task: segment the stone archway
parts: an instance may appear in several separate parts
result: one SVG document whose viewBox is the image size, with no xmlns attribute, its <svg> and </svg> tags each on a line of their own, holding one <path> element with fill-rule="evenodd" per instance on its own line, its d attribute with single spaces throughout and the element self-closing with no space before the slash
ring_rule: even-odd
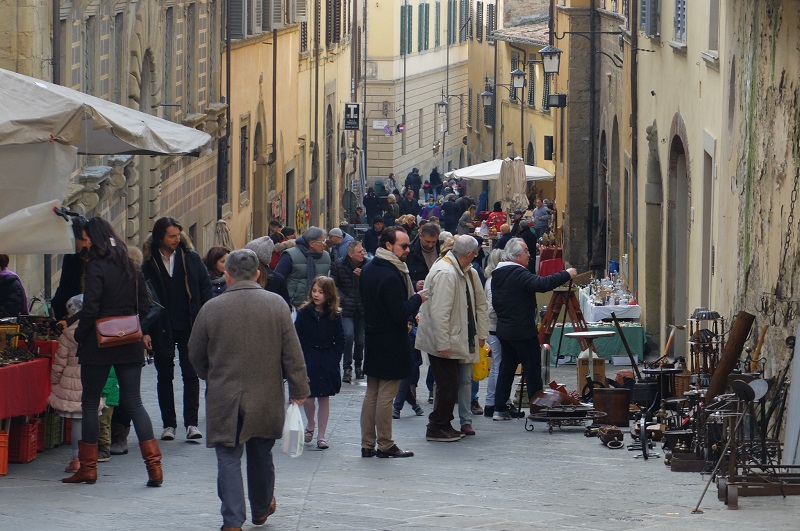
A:
<svg viewBox="0 0 800 531">
<path fill-rule="evenodd" d="M 646 311 L 645 326 L 659 344 L 662 336 L 662 298 L 661 279 L 663 267 L 662 260 L 663 226 L 662 215 L 663 193 L 661 164 L 658 148 L 659 144 L 657 122 L 654 120 L 652 125 L 646 128 L 646 136 L 648 143 L 648 148 L 645 189 L 644 193 L 645 225 L 643 234 L 649 235 L 645 238 L 644 251 L 645 255 L 644 266 L 644 292 L 645 297 L 643 301 Z"/>
<path fill-rule="evenodd" d="M 666 218 L 667 223 L 666 246 L 666 275 L 663 292 L 666 294 L 665 309 L 666 324 L 683 324 L 689 315 L 688 300 L 689 222 L 690 192 L 690 174 L 685 124 L 679 114 L 676 114 L 670 132 Z M 675 356 L 686 356 L 686 345 L 684 341 L 673 342 Z"/>
</svg>

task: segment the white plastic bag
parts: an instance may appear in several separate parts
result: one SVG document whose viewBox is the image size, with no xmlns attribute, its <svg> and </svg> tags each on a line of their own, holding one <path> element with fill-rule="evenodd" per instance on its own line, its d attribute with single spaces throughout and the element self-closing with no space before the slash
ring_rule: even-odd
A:
<svg viewBox="0 0 800 531">
<path fill-rule="evenodd" d="M 304 432 L 305 428 L 299 406 L 291 402 L 287 409 L 285 419 L 282 436 L 282 452 L 293 458 L 302 455 L 304 447 Z"/>
</svg>

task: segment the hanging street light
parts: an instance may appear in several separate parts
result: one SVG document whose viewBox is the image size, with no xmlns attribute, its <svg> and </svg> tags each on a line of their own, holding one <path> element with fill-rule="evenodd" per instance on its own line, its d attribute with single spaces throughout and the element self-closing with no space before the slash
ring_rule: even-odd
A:
<svg viewBox="0 0 800 531">
<path fill-rule="evenodd" d="M 515 89 L 521 89 L 525 87 L 526 79 L 526 73 L 518 68 L 511 72 L 512 86 Z"/>
<path fill-rule="evenodd" d="M 540 50 L 539 52 L 542 57 L 543 70 L 547 74 L 558 74 L 560 66 L 560 56 L 563 51 L 553 45 L 548 45 Z"/>
</svg>

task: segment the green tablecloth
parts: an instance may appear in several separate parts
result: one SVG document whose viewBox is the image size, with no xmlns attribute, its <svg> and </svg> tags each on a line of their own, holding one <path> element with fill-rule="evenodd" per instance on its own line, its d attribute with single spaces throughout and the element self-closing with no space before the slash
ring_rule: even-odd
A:
<svg viewBox="0 0 800 531">
<path fill-rule="evenodd" d="M 629 346 L 638 361 L 643 361 L 645 338 L 644 328 L 639 325 L 624 325 L 622 329 Z M 595 339 L 594 343 L 599 355 L 609 360 L 614 356 L 628 356 L 617 332 L 613 337 Z M 581 351 L 577 340 L 565 336 L 561 350 L 561 355 L 572 355 L 577 356 Z M 556 327 L 550 340 L 551 350 L 551 365 L 555 365 L 555 359 L 561 337 L 561 327 Z M 616 327 L 612 325 L 606 326 L 590 326 L 589 330 L 607 330 L 616 331 Z M 564 328 L 564 334 L 573 332 L 573 327 L 567 324 Z"/>
</svg>

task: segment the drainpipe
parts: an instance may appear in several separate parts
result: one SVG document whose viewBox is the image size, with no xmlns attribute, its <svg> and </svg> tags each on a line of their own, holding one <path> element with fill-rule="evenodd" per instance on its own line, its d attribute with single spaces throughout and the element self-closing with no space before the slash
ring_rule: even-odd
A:
<svg viewBox="0 0 800 531">
<path fill-rule="evenodd" d="M 52 5 L 52 33 L 53 37 L 52 46 L 52 56 L 51 60 L 52 70 L 52 82 L 61 85 L 60 58 L 61 53 L 60 16 L 60 0 L 53 0 Z M 48 302 L 51 298 L 52 286 L 51 284 L 52 268 L 52 258 L 50 254 L 44 254 L 44 268 L 43 272 L 44 276 L 43 283 L 44 297 Z"/>
<path fill-rule="evenodd" d="M 277 39 L 278 33 L 277 29 L 272 29 L 273 70 L 272 81 L 272 137 L 273 147 L 266 165 L 271 166 L 276 162 L 277 142 L 277 120 L 276 116 L 277 102 L 277 82 L 276 78 L 277 70 Z"/>
<path fill-rule="evenodd" d="M 592 231 L 593 205 L 596 174 L 597 174 L 596 161 L 597 154 L 596 151 L 596 62 L 597 52 L 594 32 L 597 30 L 597 16 L 595 0 L 591 0 L 590 7 L 590 30 L 593 34 L 590 43 L 590 147 L 590 173 L 586 221 L 587 257 L 587 263 L 592 263 Z"/>
<path fill-rule="evenodd" d="M 218 146 L 217 193 L 217 219 L 222 219 L 222 207 L 227 196 L 228 182 L 228 153 L 231 131 L 232 120 L 231 119 L 231 103 L 230 99 L 231 85 L 231 0 L 226 0 L 225 36 L 226 56 L 225 72 L 226 92 L 224 101 L 227 105 L 226 116 L 226 133 L 224 137 L 220 138 Z"/>
<path fill-rule="evenodd" d="M 363 54 L 363 74 L 364 78 L 362 99 L 363 97 L 363 122 L 362 145 L 362 158 L 364 171 L 362 181 L 365 187 L 368 175 L 368 147 L 367 138 L 368 124 L 367 101 L 367 39 L 368 35 L 367 30 L 367 4 L 368 0 L 364 0 L 362 20 L 363 18 L 362 31 L 364 41 Z"/>
<path fill-rule="evenodd" d="M 497 121 L 497 90 L 498 62 L 498 45 L 496 39 L 494 42 L 494 73 L 492 97 L 493 108 L 492 109 L 493 116 L 492 133 L 492 160 L 496 160 L 496 148 L 497 144 L 496 137 L 496 131 L 498 126 Z M 497 12 L 495 12 L 495 21 L 497 16 Z"/>
<path fill-rule="evenodd" d="M 321 0 L 315 0 L 315 26 L 314 49 L 314 68 L 315 72 L 314 93 L 314 143 L 312 153 L 312 161 L 319 163 L 319 157 L 315 155 L 318 151 L 319 99 L 319 60 L 320 38 L 320 19 L 321 8 L 320 4 Z M 314 173 L 315 167 L 312 163 L 312 176 L 309 182 L 310 185 L 316 183 L 319 177 L 319 172 Z M 312 194 L 309 188 L 309 196 Z M 315 219 L 312 223 L 316 223 Z M 312 212 L 314 207 L 312 206 Z"/>
</svg>

